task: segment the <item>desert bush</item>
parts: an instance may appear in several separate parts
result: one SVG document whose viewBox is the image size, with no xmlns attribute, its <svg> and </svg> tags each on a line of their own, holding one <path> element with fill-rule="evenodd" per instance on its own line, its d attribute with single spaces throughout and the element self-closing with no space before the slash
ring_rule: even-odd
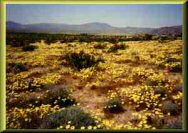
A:
<svg viewBox="0 0 188 133">
<path fill-rule="evenodd" d="M 167 39 L 168 41 L 168 36 L 159 36 L 158 41 L 160 43 L 165 43 L 166 41 Z"/>
<path fill-rule="evenodd" d="M 154 94 L 160 94 L 161 98 L 162 97 L 166 96 L 164 95 L 167 94 L 167 92 L 165 88 L 163 87 L 158 87 L 154 88 Z"/>
<path fill-rule="evenodd" d="M 180 117 L 179 116 L 176 120 L 168 122 L 163 128 L 166 129 L 182 129 L 182 118 Z"/>
<path fill-rule="evenodd" d="M 79 35 L 78 40 L 80 42 L 87 42 L 87 43 L 91 42 L 91 35 L 88 35 L 87 33 L 83 33 Z"/>
<path fill-rule="evenodd" d="M 146 85 L 151 86 L 157 86 L 158 84 L 158 82 L 156 81 L 152 81 L 150 80 L 146 82 Z"/>
<path fill-rule="evenodd" d="M 69 64 L 70 65 L 74 68 L 78 70 L 82 70 L 81 69 L 90 67 L 95 66 L 102 60 L 100 59 L 95 59 L 95 57 L 89 54 L 85 53 L 82 51 L 78 53 L 71 53 L 67 54 L 65 58 L 66 60 Z"/>
<path fill-rule="evenodd" d="M 38 107 L 42 105 L 42 99 L 38 99 L 35 97 L 25 98 L 27 97 L 19 97 L 21 98 L 17 98 L 17 100 L 12 103 L 9 102 L 9 104 L 7 104 L 8 109 L 10 106 L 10 108 L 14 107 L 25 108 L 30 108 L 31 106 Z"/>
<path fill-rule="evenodd" d="M 38 47 L 31 45 L 27 45 L 23 47 L 22 50 L 25 51 L 33 51 Z"/>
<path fill-rule="evenodd" d="M 42 105 L 42 106 L 34 108 L 13 108 L 9 114 L 7 116 L 7 122 L 6 122 L 8 130 L 9 129 L 37 129 L 40 125 L 43 119 L 47 117 L 48 114 L 59 111 L 60 108 L 59 107 L 55 107 L 53 108 L 49 105 Z"/>
<path fill-rule="evenodd" d="M 35 80 L 31 78 L 26 81 L 27 83 L 27 90 L 31 91 L 31 92 L 35 91 L 43 86 L 42 84 L 39 84 L 34 81 Z"/>
<path fill-rule="evenodd" d="M 52 36 L 49 37 L 45 39 L 45 43 L 49 45 L 52 43 L 56 43 L 58 41 L 58 37 Z"/>
<path fill-rule="evenodd" d="M 131 54 L 135 62 L 139 62 L 140 61 L 140 57 L 138 52 L 132 52 Z"/>
<path fill-rule="evenodd" d="M 45 99 L 43 99 L 43 104 L 51 104 L 52 106 L 59 105 L 61 107 L 66 107 L 74 104 L 75 103 L 75 99 L 73 97 L 72 99 L 71 92 L 67 86 L 63 86 L 62 88 L 59 88 L 55 90 L 52 90 L 48 91 L 45 97 Z"/>
<path fill-rule="evenodd" d="M 126 45 L 121 44 L 121 45 L 116 44 L 114 45 L 108 49 L 108 52 L 117 52 L 117 50 L 123 50 L 129 47 Z"/>
<path fill-rule="evenodd" d="M 95 47 L 93 48 L 98 49 L 103 49 L 107 46 L 103 44 L 97 44 L 93 46 Z"/>
<path fill-rule="evenodd" d="M 182 64 L 178 62 L 176 63 L 171 64 L 166 67 L 169 72 L 182 72 Z"/>
<path fill-rule="evenodd" d="M 149 76 L 146 81 L 146 85 L 151 86 L 164 86 L 168 81 L 163 74 L 156 74 Z"/>
<path fill-rule="evenodd" d="M 16 91 L 17 92 L 28 91 L 32 92 L 38 90 L 42 88 L 43 84 L 38 83 L 32 78 L 28 78 L 30 79 L 22 80 L 18 80 L 15 82 L 13 84 L 12 90 Z"/>
<path fill-rule="evenodd" d="M 158 64 L 158 67 L 164 69 L 165 69 L 170 72 L 182 72 L 182 60 L 178 59 L 168 56 L 163 59 L 164 61 L 162 63 Z"/>
<path fill-rule="evenodd" d="M 96 126 L 97 122 L 96 124 L 95 119 L 90 116 L 91 115 L 85 112 L 81 109 L 77 107 L 70 107 L 61 111 L 50 115 L 50 116 L 43 120 L 42 124 L 41 124 L 40 128 L 51 129 L 56 128 L 60 126 L 66 127 L 64 126 L 68 125 L 69 120 L 71 122 L 70 124 L 74 126 L 76 130 L 77 129 L 80 129 L 81 127 Z"/>
<path fill-rule="evenodd" d="M 171 102 L 171 101 L 167 101 L 163 103 L 162 107 L 162 111 L 165 113 L 169 113 L 173 115 L 176 115 L 178 112 L 178 106 L 174 103 Z"/>
<path fill-rule="evenodd" d="M 164 118 L 160 118 L 156 116 L 147 116 L 147 122 L 148 124 L 153 126 L 157 128 L 158 129 L 164 128 L 163 127 L 165 123 L 165 122 Z"/>
<path fill-rule="evenodd" d="M 111 99 L 106 103 L 104 110 L 105 112 L 116 113 L 122 112 L 124 110 L 122 104 L 123 106 L 122 101 L 120 98 L 116 97 L 115 97 Z"/>
<path fill-rule="evenodd" d="M 111 39 L 110 37 L 108 41 L 113 44 L 114 44 L 118 43 L 118 39 L 111 37 Z"/>
<path fill-rule="evenodd" d="M 143 36 L 143 40 L 149 41 L 147 40 L 152 40 L 152 36 L 154 36 L 150 34 L 146 34 Z"/>
<path fill-rule="evenodd" d="M 178 59 L 170 57 L 166 57 L 165 61 L 166 63 L 170 63 L 180 61 Z"/>
<path fill-rule="evenodd" d="M 174 93 L 181 92 L 183 91 L 183 87 L 182 84 L 178 84 L 178 86 L 177 84 L 173 90 Z"/>
<path fill-rule="evenodd" d="M 7 68 L 7 72 L 11 72 L 15 73 L 13 72 L 17 73 L 25 71 L 26 71 L 29 69 L 26 67 L 27 66 L 21 63 L 8 63 Z"/>
</svg>

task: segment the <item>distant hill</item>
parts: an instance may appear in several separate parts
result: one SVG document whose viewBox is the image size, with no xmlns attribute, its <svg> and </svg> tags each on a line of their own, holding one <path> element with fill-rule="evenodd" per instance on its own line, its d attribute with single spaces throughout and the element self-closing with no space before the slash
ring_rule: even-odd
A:
<svg viewBox="0 0 188 133">
<path fill-rule="evenodd" d="M 178 35 L 182 34 L 182 26 L 175 26 L 171 27 L 163 27 L 156 29 L 153 30 L 148 33 L 152 34 L 167 35 Z"/>
<path fill-rule="evenodd" d="M 148 28 L 130 27 L 115 27 L 105 23 L 101 23 L 97 22 L 83 24 L 77 25 L 64 24 L 48 23 L 29 24 L 21 24 L 10 21 L 6 21 L 8 22 L 6 24 L 7 32 L 24 32 L 43 33 L 62 33 L 77 34 L 81 33 L 96 34 L 113 34 L 111 35 L 118 34 L 137 34 L 141 33 L 160 34 L 178 34 L 182 33 L 182 26 L 165 27 L 159 28 Z"/>
</svg>

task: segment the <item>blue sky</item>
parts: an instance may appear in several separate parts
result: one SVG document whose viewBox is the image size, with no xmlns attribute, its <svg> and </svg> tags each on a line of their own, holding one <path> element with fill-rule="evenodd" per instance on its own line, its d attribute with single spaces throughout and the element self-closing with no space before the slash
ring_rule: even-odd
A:
<svg viewBox="0 0 188 133">
<path fill-rule="evenodd" d="M 23 4 L 17 4 L 15 5 L 11 4 L 7 4 L 7 21 L 12 21 L 24 24 L 43 23 L 57 23 L 76 24 L 80 24 L 92 22 L 98 22 L 107 23 L 113 26 L 120 27 L 125 27 L 129 26 L 138 27 L 152 27 L 154 28 L 166 26 L 182 25 L 183 21 L 183 5 L 55 5 L 35 4 L 31 5 Z"/>
</svg>

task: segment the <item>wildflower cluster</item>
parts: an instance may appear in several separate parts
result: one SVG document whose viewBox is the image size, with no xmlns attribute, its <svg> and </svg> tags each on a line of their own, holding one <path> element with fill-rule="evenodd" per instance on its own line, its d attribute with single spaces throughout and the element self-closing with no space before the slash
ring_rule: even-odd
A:
<svg viewBox="0 0 188 133">
<path fill-rule="evenodd" d="M 158 41 L 139 41 L 117 42 L 116 37 L 107 37 L 107 42 L 95 42 L 87 39 L 87 35 L 76 36 L 72 35 L 62 37 L 58 35 L 60 40 L 51 38 L 41 41 L 33 42 L 32 46 L 36 46 L 37 49 L 30 51 L 23 51 L 22 47 L 14 47 L 14 45 L 7 45 L 7 72 L 6 76 L 7 124 L 7 128 L 11 129 L 36 128 L 73 130 L 76 129 L 86 130 L 105 129 L 119 129 L 124 130 L 131 129 L 135 130 L 144 129 L 177 128 L 182 128 L 181 122 L 183 90 L 183 80 L 181 72 L 182 66 L 182 50 L 183 44 L 181 40 L 167 41 L 163 43 L 158 43 Z"/>
<path fill-rule="evenodd" d="M 160 100 L 160 96 L 159 94 L 155 94 L 153 88 L 149 86 L 141 86 L 139 87 L 130 89 L 132 90 L 130 91 L 131 90 L 126 90 L 126 88 L 123 92 L 123 94 L 127 96 L 131 102 L 130 103 L 132 102 L 136 104 L 136 108 L 146 108 L 150 109 L 156 107 L 157 107 L 161 104 L 159 104 Z"/>
<path fill-rule="evenodd" d="M 16 108 L 9 110 L 10 113 L 8 114 L 7 119 L 7 127 L 11 129 L 25 128 L 25 129 L 29 128 L 30 129 L 34 128 L 38 128 L 43 118 L 47 116 L 49 113 L 53 113 L 59 111 L 61 111 L 60 110 L 59 106 L 50 107 L 52 106 L 50 105 L 42 105 L 42 106 L 34 108 Z"/>
</svg>

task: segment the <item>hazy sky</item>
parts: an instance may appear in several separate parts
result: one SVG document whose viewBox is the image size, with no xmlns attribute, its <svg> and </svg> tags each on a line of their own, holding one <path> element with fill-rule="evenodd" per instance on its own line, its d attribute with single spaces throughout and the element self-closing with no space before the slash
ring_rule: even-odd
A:
<svg viewBox="0 0 188 133">
<path fill-rule="evenodd" d="M 132 26 L 137 27 L 160 27 L 167 26 L 182 25 L 183 21 L 183 5 L 46 5 L 32 4 L 34 5 L 18 4 L 14 5 L 10 3 L 7 7 L 7 21 L 11 21 L 18 22 L 23 24 L 44 23 L 56 23 L 77 24 L 81 24 L 91 22 L 98 22 L 107 23 L 113 26 L 122 27 Z"/>
</svg>

